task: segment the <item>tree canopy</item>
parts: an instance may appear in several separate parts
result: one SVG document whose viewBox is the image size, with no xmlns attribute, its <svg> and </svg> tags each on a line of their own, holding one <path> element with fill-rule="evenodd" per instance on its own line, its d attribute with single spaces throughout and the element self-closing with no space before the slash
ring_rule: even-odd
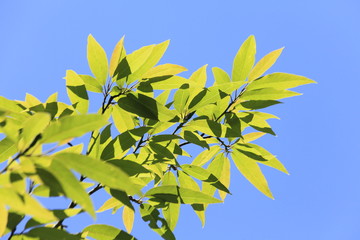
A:
<svg viewBox="0 0 360 240">
<path fill-rule="evenodd" d="M 267 197 L 274 198 L 259 165 L 266 165 L 288 174 L 283 164 L 267 150 L 252 142 L 267 134 L 276 135 L 267 120 L 278 117 L 262 110 L 282 102 L 278 100 L 301 94 L 288 89 L 315 82 L 305 77 L 286 73 L 265 74 L 280 56 L 283 47 L 271 52 L 255 63 L 256 44 L 254 36 L 250 36 L 241 46 L 234 59 L 231 74 L 217 67 L 211 69 L 214 81 L 208 79 L 207 64 L 199 68 L 188 79 L 179 75 L 187 68 L 174 64 L 158 64 L 169 45 L 169 41 L 143 47 L 131 53 L 126 53 L 123 37 L 116 45 L 110 59 L 93 36 L 89 34 L 87 48 L 87 57 L 92 76 L 79 74 L 72 70 L 66 70 L 66 88 L 70 103 L 59 102 L 57 93 L 52 94 L 44 103 L 28 93 L 24 101 L 12 100 L 0 96 L 0 167 L 0 236 L 8 235 L 10 239 L 100 239 L 137 239 L 131 233 L 133 227 L 135 212 L 139 212 L 144 222 L 164 239 L 176 239 L 173 233 L 180 215 L 181 203 L 190 205 L 204 226 L 205 212 L 209 205 L 223 202 L 230 192 L 231 162 L 244 177 Z M 67 219 L 84 212 L 95 219 L 98 212 L 109 211 L 113 214 L 121 214 L 125 229 L 103 224 L 89 225 L 75 233 L 68 232 L 64 223 Z M 70 204 L 53 209 L 45 206 L 39 197 L 50 199 L 60 197 L 68 199 Z M 103 98 L 97 113 L 89 113 L 89 92 L 98 93 Z M 94 208 L 92 194 L 102 190 L 108 194 L 108 198 L 98 210 Z M 77 139 L 81 139 L 83 143 L 73 144 Z"/>
</svg>

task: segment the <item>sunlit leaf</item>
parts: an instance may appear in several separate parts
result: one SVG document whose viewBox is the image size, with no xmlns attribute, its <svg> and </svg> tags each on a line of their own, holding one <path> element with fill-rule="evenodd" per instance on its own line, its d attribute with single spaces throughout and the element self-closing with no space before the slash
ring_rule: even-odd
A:
<svg viewBox="0 0 360 240">
<path fill-rule="evenodd" d="M 241 97 L 242 100 L 276 100 L 295 96 L 302 95 L 302 94 L 293 91 L 276 89 L 274 88 L 262 88 L 260 89 L 248 90 L 244 92 L 244 93 Z"/>
<path fill-rule="evenodd" d="M 138 187 L 132 183 L 131 179 L 121 170 L 113 165 L 100 160 L 95 159 L 87 156 L 73 153 L 62 153 L 54 156 L 54 160 L 59 161 L 65 163 L 66 167 L 74 170 L 92 179 L 112 188 L 116 189 L 123 190 L 132 194 L 139 193 Z"/>
<path fill-rule="evenodd" d="M 95 211 L 91 200 L 89 196 L 70 170 L 69 170 L 64 166 L 68 163 L 57 161 L 52 161 L 51 165 L 46 168 L 47 171 L 50 171 L 53 176 L 57 179 L 61 186 L 66 196 L 78 203 L 81 206 L 93 217 L 95 218 Z"/>
<path fill-rule="evenodd" d="M 171 64 L 164 64 L 155 67 L 146 72 L 142 77 L 145 78 L 152 78 L 157 77 L 170 76 L 175 75 L 188 70 L 184 67 L 179 65 Z"/>
<path fill-rule="evenodd" d="M 260 191 L 268 197 L 273 199 L 273 196 L 270 190 L 267 182 L 257 162 L 252 159 L 238 150 L 234 150 L 231 155 L 234 162 L 239 171 L 241 172 L 244 177 Z"/>
<path fill-rule="evenodd" d="M 105 85 L 108 75 L 108 62 L 106 54 L 104 50 L 91 34 L 88 36 L 87 55 L 88 63 L 91 70 L 97 80 L 101 85 Z"/>
<path fill-rule="evenodd" d="M 111 57 L 109 69 L 110 71 L 110 76 L 112 77 L 118 65 L 121 61 L 126 55 L 126 51 L 124 47 L 124 36 L 123 36 L 116 45 L 114 49 Z"/>
<path fill-rule="evenodd" d="M 55 122 L 52 122 L 44 131 L 42 141 L 43 143 L 47 143 L 56 142 L 75 137 L 79 137 L 86 133 L 100 128 L 104 126 L 107 122 L 107 117 L 102 115 L 92 114 L 86 115 L 77 115 L 67 116 L 62 118 Z"/>
<path fill-rule="evenodd" d="M 222 69 L 217 67 L 213 67 L 212 70 L 214 77 L 215 81 L 215 85 L 217 85 L 226 83 L 230 83 L 231 81 L 230 76 Z"/>
<path fill-rule="evenodd" d="M 154 231 L 160 235 L 163 239 L 168 240 L 175 240 L 175 236 L 174 236 L 165 219 L 164 219 L 160 217 L 160 213 L 157 209 L 152 206 L 148 204 L 141 204 L 140 207 L 140 213 L 142 217 L 142 218 L 145 222 L 149 222 L 149 227 Z"/>
<path fill-rule="evenodd" d="M 95 225 L 90 225 L 84 228 L 83 231 L 84 235 L 93 238 L 97 240 L 136 240 L 135 238 L 124 231 L 121 230 L 112 226 L 100 224 L 93 224 Z"/>
<path fill-rule="evenodd" d="M 0 204 L 0 238 L 5 233 L 8 220 L 8 212 L 4 204 Z"/>
<path fill-rule="evenodd" d="M 128 233 L 131 233 L 133 227 L 135 215 L 134 214 L 134 210 L 126 206 L 124 206 L 123 211 L 122 217 L 124 225 Z"/>
<path fill-rule="evenodd" d="M 237 82 L 237 81 L 244 82 L 248 76 L 254 64 L 255 60 L 256 46 L 255 37 L 251 34 L 242 45 L 236 55 L 233 63 L 232 74 L 232 81 Z"/>
<path fill-rule="evenodd" d="M 250 90 L 269 88 L 277 89 L 278 90 L 282 90 L 296 87 L 302 85 L 313 83 L 317 83 L 316 82 L 308 78 L 301 76 L 292 74 L 284 73 L 273 73 L 268 75 L 267 75 L 254 81 L 248 85 L 247 89 Z"/>
<path fill-rule="evenodd" d="M 218 145 L 213 145 L 215 146 L 212 146 L 208 149 L 205 150 L 199 154 L 197 156 L 193 161 L 191 164 L 201 166 L 205 164 L 213 158 L 221 149 Z"/>
<path fill-rule="evenodd" d="M 82 79 L 85 85 L 86 90 L 98 93 L 102 93 L 102 86 L 96 79 L 91 76 L 87 75 L 79 75 Z"/>
<path fill-rule="evenodd" d="M 66 78 L 65 76 L 66 82 L 67 92 L 70 100 L 76 110 L 83 114 L 87 113 L 89 105 L 88 96 L 86 89 L 85 84 L 82 78 L 75 72 L 71 70 L 67 70 L 66 73 Z"/>
<path fill-rule="evenodd" d="M 40 228 L 35 228 L 29 231 L 29 232 L 25 234 L 24 233 L 25 239 L 29 239 L 26 237 L 30 237 L 29 240 L 31 239 L 42 240 L 50 240 L 48 239 L 57 240 L 65 240 L 63 239 L 70 240 L 82 240 L 81 236 L 72 234 L 69 233 L 64 230 L 56 229 L 57 228 L 42 227 L 38 227 Z"/>
<path fill-rule="evenodd" d="M 181 165 L 182 170 L 189 175 L 194 177 L 204 182 L 208 183 L 216 188 L 223 191 L 227 193 L 230 193 L 228 189 L 219 181 L 218 177 L 217 177 L 207 170 L 199 166 L 187 164 L 182 164 L 184 165 Z M 217 175 L 220 176 L 220 174 Z M 218 166 L 221 167 L 223 166 Z M 219 170 L 221 169 L 220 167 Z"/>
<path fill-rule="evenodd" d="M 239 129 L 233 129 L 225 126 L 212 120 L 206 119 L 201 119 L 197 120 L 194 120 L 190 122 L 186 125 L 186 128 L 189 128 L 193 130 L 197 130 L 210 136 L 223 137 L 229 137 L 227 138 L 236 137 L 240 137 L 241 133 Z"/>
<path fill-rule="evenodd" d="M 5 138 L 3 138 L 0 142 L 0 163 L 6 160 L 17 152 L 17 148 L 15 143 L 7 137 Z"/>
<path fill-rule="evenodd" d="M 187 204 L 202 203 L 218 203 L 223 202 L 211 196 L 205 194 L 199 191 L 197 191 L 190 189 L 181 187 L 174 185 L 167 185 L 165 186 L 161 186 L 153 188 L 146 192 L 144 196 L 151 197 L 149 198 L 154 197 L 166 202 L 178 203 L 178 196 L 180 199 L 181 203 Z"/>
<path fill-rule="evenodd" d="M 256 79 L 264 74 L 276 61 L 282 52 L 284 48 L 280 48 L 271 52 L 262 58 L 254 67 L 251 71 L 249 75 L 249 82 L 254 81 L 252 80 Z"/>
</svg>

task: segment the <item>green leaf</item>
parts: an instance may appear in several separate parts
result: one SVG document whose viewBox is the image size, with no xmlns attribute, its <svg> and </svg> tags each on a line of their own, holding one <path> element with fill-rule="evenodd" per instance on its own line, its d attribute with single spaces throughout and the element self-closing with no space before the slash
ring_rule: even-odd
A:
<svg viewBox="0 0 360 240">
<path fill-rule="evenodd" d="M 65 167 L 65 162 L 56 161 L 52 161 L 51 165 L 45 169 L 50 172 L 57 180 L 60 184 L 66 196 L 77 203 L 84 208 L 84 210 L 88 212 L 91 216 L 95 218 L 95 211 L 91 199 L 82 186 L 70 170 Z"/>
<path fill-rule="evenodd" d="M 126 206 L 124 206 L 123 211 L 122 217 L 124 225 L 128 233 L 131 233 L 133 227 L 135 215 L 134 214 L 134 209 L 130 208 Z"/>
<path fill-rule="evenodd" d="M 207 65 L 204 65 L 197 70 L 190 76 L 189 81 L 192 82 L 197 83 L 195 84 L 202 88 L 205 87 L 207 79 L 207 72 L 206 74 Z"/>
<path fill-rule="evenodd" d="M 255 80 L 247 86 L 247 90 L 253 90 L 267 88 L 271 88 L 279 90 L 282 90 L 296 87 L 302 85 L 313 83 L 317 83 L 316 82 L 312 80 L 302 76 L 292 74 L 284 73 L 272 73 L 256 80 Z"/>
<path fill-rule="evenodd" d="M 302 95 L 302 94 L 295 92 L 287 90 L 283 90 L 272 88 L 262 88 L 260 89 L 248 90 L 244 92 L 242 96 L 241 97 L 242 100 L 276 100 L 295 96 Z"/>
<path fill-rule="evenodd" d="M 247 38 L 247 39 L 242 45 L 236 55 L 233 63 L 232 76 L 232 81 L 237 82 L 237 81 L 244 82 L 248 76 L 253 66 L 255 61 L 256 47 L 255 37 L 252 35 Z"/>
<path fill-rule="evenodd" d="M 267 182 L 260 168 L 257 163 L 257 162 L 250 158 L 246 155 L 239 151 L 235 149 L 232 153 L 231 155 L 234 162 L 239 171 L 241 172 L 244 177 L 260 191 L 265 195 L 272 199 L 274 199 Z"/>
<path fill-rule="evenodd" d="M 17 148 L 15 143 L 7 137 L 4 137 L 0 142 L 0 163 L 6 160 L 17 152 Z"/>
<path fill-rule="evenodd" d="M 203 148 L 205 148 L 210 149 L 210 148 L 206 141 L 202 139 L 202 137 L 198 134 L 196 132 L 190 131 L 184 130 L 186 131 L 182 131 L 181 134 L 185 140 L 191 143 L 201 146 Z"/>
<path fill-rule="evenodd" d="M 151 198 L 156 197 L 154 198 L 159 199 L 165 202 L 178 203 L 178 198 L 180 198 L 180 203 L 186 204 L 203 203 L 219 203 L 223 202 L 213 197 L 203 193 L 199 191 L 195 191 L 191 189 L 181 187 L 174 185 L 165 185 L 167 186 L 163 186 L 155 187 L 146 192 L 144 196 L 150 197 Z"/>
<path fill-rule="evenodd" d="M 194 165 L 201 166 L 205 164 L 213 158 L 221 149 L 219 145 L 213 145 L 215 146 L 211 146 L 207 151 L 207 149 L 202 152 L 195 158 L 191 164 Z"/>
<path fill-rule="evenodd" d="M 7 223 L 5 231 L 4 230 L 3 235 L 5 235 L 10 232 L 23 220 L 24 216 L 17 213 L 11 211 L 7 211 Z M 2 236 L 0 233 L 0 237 Z"/>
<path fill-rule="evenodd" d="M 59 161 L 65 163 L 66 167 L 70 169 L 73 169 L 81 174 L 101 183 L 104 185 L 114 189 L 123 190 L 131 194 L 135 194 L 140 192 L 137 186 L 133 184 L 130 178 L 121 170 L 113 165 L 100 160 L 95 159 L 87 156 L 73 153 L 61 153 L 54 156 L 54 161 Z"/>
<path fill-rule="evenodd" d="M 19 142 L 19 149 L 23 151 L 24 150 L 30 146 L 36 137 L 44 131 L 44 130 L 48 125 L 50 121 L 51 116 L 47 113 L 46 113 L 38 112 L 40 113 L 36 113 L 27 119 L 23 124 L 22 132 L 21 135 L 21 139 Z"/>
<path fill-rule="evenodd" d="M 87 55 L 88 63 L 92 73 L 100 84 L 103 85 L 105 84 L 108 76 L 108 62 L 106 54 L 104 50 L 91 34 L 88 37 L 87 51 Z"/>
<path fill-rule="evenodd" d="M 172 231 L 174 230 L 177 224 L 179 216 L 180 210 L 180 204 L 178 203 L 168 203 L 166 207 L 162 209 L 163 216 L 164 216 L 169 226 Z M 162 185 L 177 185 L 177 181 L 175 176 L 172 172 L 168 171 L 169 172 L 166 172 L 163 178 Z"/>
<path fill-rule="evenodd" d="M 15 101 L 10 100 L 2 96 L 0 96 L 0 110 L 3 111 L 13 112 L 18 113 L 23 111 L 23 108 Z"/>
<path fill-rule="evenodd" d="M 65 76 L 66 81 L 67 93 L 71 102 L 75 108 L 77 110 L 81 113 L 83 114 L 87 113 L 89 105 L 88 96 L 86 89 L 85 84 L 83 80 L 77 73 L 72 70 L 67 70 L 66 73 L 66 78 Z"/>
<path fill-rule="evenodd" d="M 0 237 L 3 236 L 6 230 L 6 228 L 8 221 L 8 213 L 7 209 L 4 204 L 0 204 Z"/>
<path fill-rule="evenodd" d="M 186 109 L 187 103 L 189 99 L 190 95 L 189 84 L 184 84 L 175 92 L 174 97 L 174 107 L 179 113 L 183 113 Z"/>
<path fill-rule="evenodd" d="M 165 147 L 161 145 L 154 142 L 150 142 L 149 144 L 150 148 L 154 151 L 154 153 L 160 156 L 170 159 L 175 159 L 175 157 L 172 152 Z"/>
<path fill-rule="evenodd" d="M 41 222 L 46 223 L 51 222 L 57 220 L 53 213 L 46 209 L 38 202 L 28 194 L 20 195 L 13 190 L 14 189 L 0 187 L 0 203 L 8 205 L 12 210 L 22 214 L 26 214 L 30 215 L 34 218 Z"/>
<path fill-rule="evenodd" d="M 230 83 L 231 81 L 230 76 L 222 69 L 217 67 L 213 67 L 212 70 L 214 77 L 215 81 L 215 85 L 225 84 L 226 83 Z"/>
<path fill-rule="evenodd" d="M 85 85 L 86 89 L 86 90 L 98 93 L 102 93 L 102 86 L 96 79 L 91 76 L 87 75 L 79 75 L 82 79 Z"/>
<path fill-rule="evenodd" d="M 253 110 L 265 108 L 276 104 L 282 103 L 282 102 L 274 100 L 251 100 L 249 101 L 242 102 L 240 103 L 241 108 L 239 109 Z M 239 104 L 236 108 L 238 108 Z"/>
<path fill-rule="evenodd" d="M 177 139 L 181 139 L 182 138 L 176 135 L 168 134 L 163 134 L 161 135 L 152 136 L 151 141 L 156 142 L 160 142 L 169 141 Z"/>
<path fill-rule="evenodd" d="M 62 230 L 54 228 L 44 227 L 38 227 L 40 228 L 35 228 L 23 235 L 25 236 L 32 237 L 28 240 L 32 239 L 41 240 L 50 240 L 48 239 L 57 240 L 65 240 L 63 239 L 70 240 L 79 240 L 84 239 L 78 235 L 74 235 L 69 233 L 64 230 Z"/>
<path fill-rule="evenodd" d="M 230 193 L 228 189 L 221 183 L 217 177 L 207 170 L 199 166 L 187 164 L 182 164 L 184 165 L 181 165 L 182 170 L 189 175 L 194 177 L 204 182 L 208 183 L 218 189 L 227 193 Z"/>
<path fill-rule="evenodd" d="M 134 116 L 130 113 L 126 111 L 119 107 L 119 105 L 114 105 L 112 109 L 112 115 L 115 126 L 120 133 L 124 132 L 128 130 L 133 129 L 137 126 Z"/>
<path fill-rule="evenodd" d="M 160 212 L 155 208 L 148 204 L 141 204 L 140 207 L 140 213 L 142 217 L 142 218 L 145 222 L 149 222 L 149 227 L 154 231 L 160 235 L 163 239 L 168 240 L 175 240 L 175 236 L 174 236 L 165 219 L 161 218 L 160 216 Z"/>
<path fill-rule="evenodd" d="M 185 129 L 189 128 L 194 131 L 198 130 L 199 131 L 204 133 L 210 136 L 223 137 L 231 138 L 236 137 L 241 137 L 241 133 L 239 129 L 237 129 L 229 128 L 212 120 L 206 119 L 198 119 L 190 122 L 186 125 Z"/>
<path fill-rule="evenodd" d="M 115 198 L 111 197 L 113 198 L 111 198 L 106 201 L 105 202 L 96 212 L 98 213 L 101 212 L 111 209 L 115 208 L 119 208 L 123 206 L 124 206 L 124 204 Z"/>
<path fill-rule="evenodd" d="M 163 90 L 176 89 L 180 88 L 183 84 L 188 83 L 189 83 L 189 80 L 185 78 L 178 76 L 174 76 L 170 77 L 161 77 L 153 78 L 147 81 L 152 87 L 154 89 L 159 90 Z"/>
<path fill-rule="evenodd" d="M 178 171 L 177 170 L 179 183 L 181 187 L 185 187 L 196 191 L 200 191 L 200 189 L 196 181 L 182 171 Z M 199 218 L 201 222 L 203 227 L 204 227 L 205 223 L 205 208 L 204 204 L 191 204 L 192 208 Z"/>
<path fill-rule="evenodd" d="M 253 141 L 261 137 L 267 133 L 261 132 L 253 132 L 251 133 L 250 133 L 243 135 L 243 141 L 246 143 Z"/>
<path fill-rule="evenodd" d="M 109 71 L 110 69 L 110 76 L 113 77 L 116 69 L 118 65 L 126 55 L 126 51 L 124 47 L 124 36 L 123 36 L 116 45 L 114 49 L 111 57 Z"/>
<path fill-rule="evenodd" d="M 124 231 L 121 230 L 112 226 L 100 224 L 93 224 L 95 225 L 90 225 L 84 228 L 83 231 L 83 235 L 93 238 L 97 240 L 136 240 L 135 238 Z"/>
<path fill-rule="evenodd" d="M 265 149 L 258 145 L 249 143 L 248 145 L 249 145 L 255 149 L 261 154 L 263 158 L 267 160 L 268 161 L 262 161 L 258 163 L 271 167 L 287 174 L 289 174 L 287 170 L 283 164 L 272 154 Z"/>
<path fill-rule="evenodd" d="M 282 52 L 284 48 L 280 48 L 271 52 L 262 58 L 255 66 L 251 71 L 249 75 L 249 82 L 254 81 L 252 80 L 256 79 L 264 74 L 276 61 Z"/>
<path fill-rule="evenodd" d="M 50 123 L 50 125 L 44 130 L 43 137 L 41 141 L 43 143 L 48 143 L 61 141 L 72 138 L 81 136 L 88 132 L 98 129 L 104 126 L 107 122 L 107 117 L 103 115 L 93 114 L 89 114 L 87 115 L 73 115 L 60 118 L 58 121 Z"/>
<path fill-rule="evenodd" d="M 151 78 L 167 76 L 172 76 L 188 70 L 184 67 L 179 65 L 171 64 L 164 64 L 155 67 L 146 72 L 142 77 L 145 78 Z"/>
<path fill-rule="evenodd" d="M 127 111 L 135 114 L 141 117 L 153 119 L 158 120 L 164 122 L 171 120 L 175 117 L 174 113 L 163 105 L 159 103 L 154 99 L 145 95 L 141 94 L 134 93 L 130 93 L 125 96 L 119 99 L 118 103 L 121 108 Z"/>
</svg>

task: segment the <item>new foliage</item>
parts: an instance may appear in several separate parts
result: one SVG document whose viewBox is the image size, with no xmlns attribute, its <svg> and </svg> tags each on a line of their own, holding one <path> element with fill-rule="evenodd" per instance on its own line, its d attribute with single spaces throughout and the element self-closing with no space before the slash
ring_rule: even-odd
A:
<svg viewBox="0 0 360 240">
<path fill-rule="evenodd" d="M 167 48 L 168 42 L 143 47 L 129 54 L 125 51 L 123 38 L 117 43 L 109 62 L 105 52 L 91 34 L 88 39 L 87 56 L 92 76 L 79 74 L 72 70 L 66 72 L 66 89 L 71 104 L 58 102 L 56 92 L 43 103 L 28 93 L 24 101 L 15 101 L 0 97 L 0 161 L 2 168 L 0 178 L 0 236 L 6 235 L 12 239 L 136 239 L 130 235 L 133 227 L 135 212 L 139 212 L 144 222 L 164 239 L 175 239 L 173 232 L 178 220 L 182 204 L 189 204 L 204 225 L 206 208 L 211 204 L 223 202 L 230 191 L 230 168 L 232 162 L 246 179 L 265 195 L 273 198 L 266 179 L 262 173 L 260 165 L 266 165 L 286 173 L 286 169 L 276 157 L 253 141 L 267 134 L 276 135 L 266 120 L 277 117 L 261 111 L 265 108 L 280 103 L 279 99 L 300 95 L 287 89 L 315 82 L 305 77 L 283 73 L 264 74 L 275 62 L 283 49 L 272 51 L 255 64 L 256 40 L 252 35 L 243 43 L 235 57 L 231 76 L 219 67 L 211 68 L 215 82 L 208 81 L 206 65 L 194 72 L 188 79 L 177 75 L 187 69 L 174 63 L 157 65 Z M 125 228 L 121 230 L 112 226 L 96 224 L 85 227 L 76 234 L 67 232 L 64 221 L 83 212 L 95 218 L 97 213 L 109 210 L 114 214 L 121 214 Z M 46 208 L 39 200 L 39 196 L 47 198 L 66 197 L 70 201 L 70 206 L 59 206 L 56 210 Z M 89 92 L 102 94 L 103 100 L 97 113 L 89 113 Z M 99 209 L 95 209 L 91 197 L 98 190 L 108 193 L 108 198 Z M 73 145 L 73 139 L 89 133 L 90 139 L 81 144 Z M 192 149 L 197 149 L 196 155 Z"/>
</svg>

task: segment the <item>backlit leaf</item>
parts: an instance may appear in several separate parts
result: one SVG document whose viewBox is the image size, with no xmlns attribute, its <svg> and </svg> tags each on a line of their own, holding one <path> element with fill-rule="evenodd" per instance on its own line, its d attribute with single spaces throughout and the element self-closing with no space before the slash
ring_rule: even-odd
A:
<svg viewBox="0 0 360 240">
<path fill-rule="evenodd" d="M 249 77 L 249 82 L 254 81 L 252 80 L 256 79 L 264 74 L 276 61 L 284 48 L 280 48 L 271 52 L 262 58 L 255 66 L 251 71 Z"/>
<path fill-rule="evenodd" d="M 4 204 L 0 204 L 0 237 L 3 236 L 3 235 L 5 232 L 8 220 L 8 212 Z"/>
<path fill-rule="evenodd" d="M 124 36 L 123 36 L 116 45 L 114 49 L 111 57 L 109 69 L 110 71 L 110 76 L 112 77 L 118 65 L 121 61 L 126 55 L 126 51 L 124 47 Z"/>
<path fill-rule="evenodd" d="M 107 124 L 107 117 L 102 115 L 92 114 L 86 115 L 73 115 L 64 117 L 55 122 L 50 123 L 50 124 L 44 131 L 42 141 L 43 143 L 47 143 L 56 142 L 75 137 L 80 137 L 86 133 L 100 128 Z"/>
<path fill-rule="evenodd" d="M 139 193 L 138 187 L 132 183 L 131 179 L 121 170 L 113 165 L 100 160 L 95 159 L 87 156 L 73 153 L 62 153 L 54 156 L 54 160 L 62 162 L 66 165 L 67 168 L 72 169 L 92 179 L 112 188 L 129 192 L 129 194 L 134 194 Z"/>
<path fill-rule="evenodd" d="M 164 64 L 155 67 L 146 72 L 142 77 L 145 78 L 152 78 L 157 77 L 170 76 L 175 75 L 187 70 L 186 68 L 179 65 L 171 64 Z"/>
<path fill-rule="evenodd" d="M 93 238 L 97 240 L 136 240 L 135 238 L 124 231 L 123 231 L 112 226 L 100 224 L 93 224 L 95 225 L 90 225 L 84 228 L 83 231 L 84 235 Z"/>
<path fill-rule="evenodd" d="M 106 54 L 104 50 L 91 34 L 88 37 L 87 51 L 87 55 L 88 63 L 92 73 L 101 85 L 105 85 L 108 75 L 108 62 Z"/>
<path fill-rule="evenodd" d="M 0 142 L 0 163 L 6 160 L 17 152 L 17 148 L 15 143 L 7 137 L 4 137 Z"/>
<path fill-rule="evenodd" d="M 135 215 L 134 216 L 134 211 L 133 209 L 126 206 L 124 206 L 122 216 L 123 222 L 126 229 L 128 233 L 131 233 L 133 227 Z"/>
<path fill-rule="evenodd" d="M 267 88 L 271 88 L 279 90 L 282 90 L 296 87 L 301 85 L 313 83 L 317 83 L 316 82 L 312 80 L 302 76 L 292 74 L 284 73 L 272 73 L 256 80 L 255 80 L 247 86 L 247 90 L 251 90 Z"/>
<path fill-rule="evenodd" d="M 248 76 L 254 64 L 255 60 L 256 46 L 255 37 L 251 34 L 245 41 L 240 48 L 236 55 L 233 63 L 232 74 L 232 81 L 237 82 L 237 81 L 244 82 Z"/>
<path fill-rule="evenodd" d="M 257 162 L 250 158 L 248 156 L 237 150 L 234 150 L 231 155 L 234 162 L 239 171 L 241 172 L 244 177 L 260 191 L 268 197 L 273 199 L 273 196 L 270 190 L 267 182 Z"/>
<path fill-rule="evenodd" d="M 76 110 L 83 114 L 87 113 L 89 105 L 88 96 L 86 89 L 85 84 L 82 78 L 75 72 L 71 70 L 67 70 L 65 80 L 66 78 L 66 83 L 67 91 L 69 98 Z"/>
</svg>

